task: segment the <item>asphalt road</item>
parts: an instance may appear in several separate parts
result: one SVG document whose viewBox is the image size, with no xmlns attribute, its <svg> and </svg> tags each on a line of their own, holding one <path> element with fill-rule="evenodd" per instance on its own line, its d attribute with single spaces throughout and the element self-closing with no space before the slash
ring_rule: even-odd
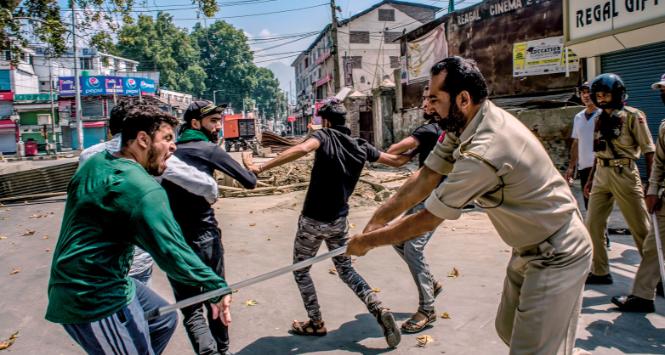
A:
<svg viewBox="0 0 665 355">
<path fill-rule="evenodd" d="M 416 335 L 404 335 L 397 350 L 388 350 L 380 330 L 363 305 L 337 277 L 329 272 L 333 262 L 327 261 L 314 266 L 312 271 L 329 334 L 320 338 L 297 337 L 286 333 L 293 319 L 304 320 L 306 315 L 292 276 L 286 275 L 242 290 L 233 297 L 232 351 L 241 354 L 269 354 L 336 353 L 377 354 L 387 352 L 398 354 L 507 354 L 507 348 L 498 338 L 494 329 L 494 319 L 510 249 L 499 239 L 484 212 L 474 211 L 464 214 L 460 220 L 447 222 L 437 230 L 426 251 L 433 272 L 444 284 L 444 291 L 436 303 L 438 313 L 448 312 L 450 319 L 438 319 L 434 326 L 420 334 L 430 335 L 434 341 L 422 349 L 417 346 Z M 0 248 L 0 340 L 19 330 L 19 337 L 6 354 L 83 354 L 60 326 L 45 321 L 43 317 L 47 302 L 46 291 L 53 248 L 56 242 L 64 205 L 59 203 L 0 207 Z M 215 206 L 222 226 L 229 282 L 236 282 L 291 263 L 293 238 L 304 192 L 289 194 L 239 199 L 222 199 Z M 628 292 L 639 258 L 630 236 L 613 236 L 610 256 L 616 284 L 586 289 L 576 346 L 596 354 L 665 354 L 665 300 L 657 299 L 658 314 L 620 314 L 608 303 L 611 296 Z M 393 311 L 401 324 L 417 307 L 417 292 L 406 266 L 391 248 L 385 247 L 371 252 L 354 263 L 357 269 L 373 287 L 380 289 L 379 296 Z M 180 324 L 166 351 L 169 355 L 193 353 Z M 352 207 L 350 219 L 354 232 L 361 230 L 376 206 Z M 171 292 L 163 273 L 157 270 L 153 280 L 153 288 L 166 298 L 172 300 Z M 459 278 L 446 277 L 453 268 L 459 269 Z M 244 305 L 247 300 L 257 301 L 255 306 Z"/>
</svg>

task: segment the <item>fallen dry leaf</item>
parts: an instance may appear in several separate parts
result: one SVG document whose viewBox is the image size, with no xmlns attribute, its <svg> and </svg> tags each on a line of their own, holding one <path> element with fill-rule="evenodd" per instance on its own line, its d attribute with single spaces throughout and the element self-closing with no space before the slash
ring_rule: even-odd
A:
<svg viewBox="0 0 665 355">
<path fill-rule="evenodd" d="M 13 275 L 17 274 L 21 272 L 21 268 L 17 267 L 14 267 L 10 273 L 9 274 L 9 275 Z"/>
<path fill-rule="evenodd" d="M 268 241 L 271 241 L 271 238 L 269 237 L 265 239 Z"/>
<path fill-rule="evenodd" d="M 27 229 L 26 230 L 23 235 L 24 236 L 30 236 L 34 235 L 36 231 L 35 230 Z"/>
<path fill-rule="evenodd" d="M 4 240 L 9 238 L 3 235 L 0 235 L 0 240 Z"/>
<path fill-rule="evenodd" d="M 245 307 L 246 306 L 254 306 L 258 304 L 258 302 L 254 300 L 249 299 L 244 302 Z"/>
<path fill-rule="evenodd" d="M 331 268 L 328 270 L 329 274 L 336 275 L 337 273 L 337 272 L 336 268 Z"/>
<path fill-rule="evenodd" d="M 378 293 L 382 291 L 381 290 L 380 288 L 372 288 L 372 290 L 374 293 Z"/>
<path fill-rule="evenodd" d="M 454 267 L 453 268 L 449 273 L 448 276 L 450 278 L 455 278 L 459 277 L 460 274 L 458 269 Z"/>
<path fill-rule="evenodd" d="M 47 253 L 51 251 L 51 249 L 50 248 L 46 248 L 45 251 L 46 253 L 47 251 Z"/>
<path fill-rule="evenodd" d="M 421 335 L 416 338 L 417 340 L 417 345 L 420 347 L 424 347 L 433 342 L 435 340 L 429 335 Z"/>
<path fill-rule="evenodd" d="M 253 214 L 253 211 L 251 210 L 250 209 L 249 214 Z"/>
<path fill-rule="evenodd" d="M 256 226 L 256 223 L 250 223 L 249 226 L 252 227 Z"/>
<path fill-rule="evenodd" d="M 44 240 L 45 240 L 49 239 L 49 236 L 47 235 L 45 235 L 41 238 Z"/>
<path fill-rule="evenodd" d="M 34 219 L 40 218 L 44 218 L 48 216 L 47 214 L 34 214 L 29 217 L 29 218 Z"/>
<path fill-rule="evenodd" d="M 354 229 L 356 225 L 352 223 L 350 223 L 349 226 L 350 229 Z"/>
<path fill-rule="evenodd" d="M 440 317 L 443 319 L 449 319 L 451 318 L 448 312 L 443 312 Z"/>
<path fill-rule="evenodd" d="M 0 350 L 4 350 L 8 348 L 13 345 L 17 338 L 19 333 L 19 331 L 17 331 L 10 335 L 10 336 L 7 340 L 1 341 L 0 342 Z"/>
</svg>

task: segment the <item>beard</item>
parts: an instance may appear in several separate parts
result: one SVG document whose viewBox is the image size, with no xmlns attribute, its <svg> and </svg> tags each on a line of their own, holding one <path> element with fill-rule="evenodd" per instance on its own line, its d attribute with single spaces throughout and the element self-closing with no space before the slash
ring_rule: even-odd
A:
<svg viewBox="0 0 665 355">
<path fill-rule="evenodd" d="M 432 123 L 436 122 L 440 120 L 440 117 L 436 112 L 431 114 L 425 113 L 423 113 L 423 117 L 427 123 Z"/>
<path fill-rule="evenodd" d="M 148 152 L 148 165 L 145 170 L 151 175 L 156 176 L 161 176 L 164 172 L 166 168 L 165 161 L 161 161 L 156 149 L 152 145 Z"/>
<path fill-rule="evenodd" d="M 451 106 L 447 117 L 439 119 L 437 122 L 441 129 L 447 132 L 452 133 L 459 136 L 463 127 L 464 127 L 466 123 L 466 119 L 462 112 L 460 111 L 455 102 L 451 102 Z"/>
<path fill-rule="evenodd" d="M 216 144 L 219 140 L 219 135 L 210 131 L 203 127 L 200 128 L 201 132 L 203 132 L 208 138 L 211 142 Z"/>
</svg>

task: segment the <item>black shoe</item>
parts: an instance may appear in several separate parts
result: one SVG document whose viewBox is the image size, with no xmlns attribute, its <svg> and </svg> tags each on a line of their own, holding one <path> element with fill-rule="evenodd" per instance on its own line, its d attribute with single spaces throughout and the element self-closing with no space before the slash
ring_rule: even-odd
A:
<svg viewBox="0 0 665 355">
<path fill-rule="evenodd" d="M 388 308 L 381 307 L 371 312 L 374 315 L 382 329 L 386 340 L 389 347 L 394 348 L 400 343 L 401 339 L 401 333 L 399 327 L 398 327 L 392 314 Z"/>
<path fill-rule="evenodd" d="M 665 294 L 664 292 L 663 285 L 662 281 L 658 283 L 656 289 L 656 295 L 665 298 Z"/>
<path fill-rule="evenodd" d="M 586 280 L 585 284 L 604 285 L 606 285 L 613 284 L 613 280 L 611 274 L 601 275 L 597 275 L 590 273 L 589 273 Z"/>
<path fill-rule="evenodd" d="M 654 301 L 645 299 L 632 295 L 626 296 L 616 296 L 611 299 L 612 303 L 618 307 L 620 311 L 628 312 L 651 313 L 655 311 Z"/>
</svg>

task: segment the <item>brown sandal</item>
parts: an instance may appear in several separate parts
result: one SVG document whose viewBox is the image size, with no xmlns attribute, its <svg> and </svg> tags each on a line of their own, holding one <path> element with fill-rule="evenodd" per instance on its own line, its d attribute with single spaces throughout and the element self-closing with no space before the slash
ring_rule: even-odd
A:
<svg viewBox="0 0 665 355">
<path fill-rule="evenodd" d="M 435 312 L 427 313 L 421 310 L 419 310 L 414 314 L 406 321 L 402 324 L 401 328 L 403 333 L 417 333 L 423 330 L 436 321 L 437 317 Z M 425 317 L 420 320 L 416 320 L 415 317 L 419 314 Z"/>
<path fill-rule="evenodd" d="M 327 334 L 327 330 L 324 325 L 323 321 L 316 322 L 311 320 L 304 322 L 294 320 L 292 324 L 290 332 L 295 335 L 310 336 L 324 336 Z"/>
</svg>

